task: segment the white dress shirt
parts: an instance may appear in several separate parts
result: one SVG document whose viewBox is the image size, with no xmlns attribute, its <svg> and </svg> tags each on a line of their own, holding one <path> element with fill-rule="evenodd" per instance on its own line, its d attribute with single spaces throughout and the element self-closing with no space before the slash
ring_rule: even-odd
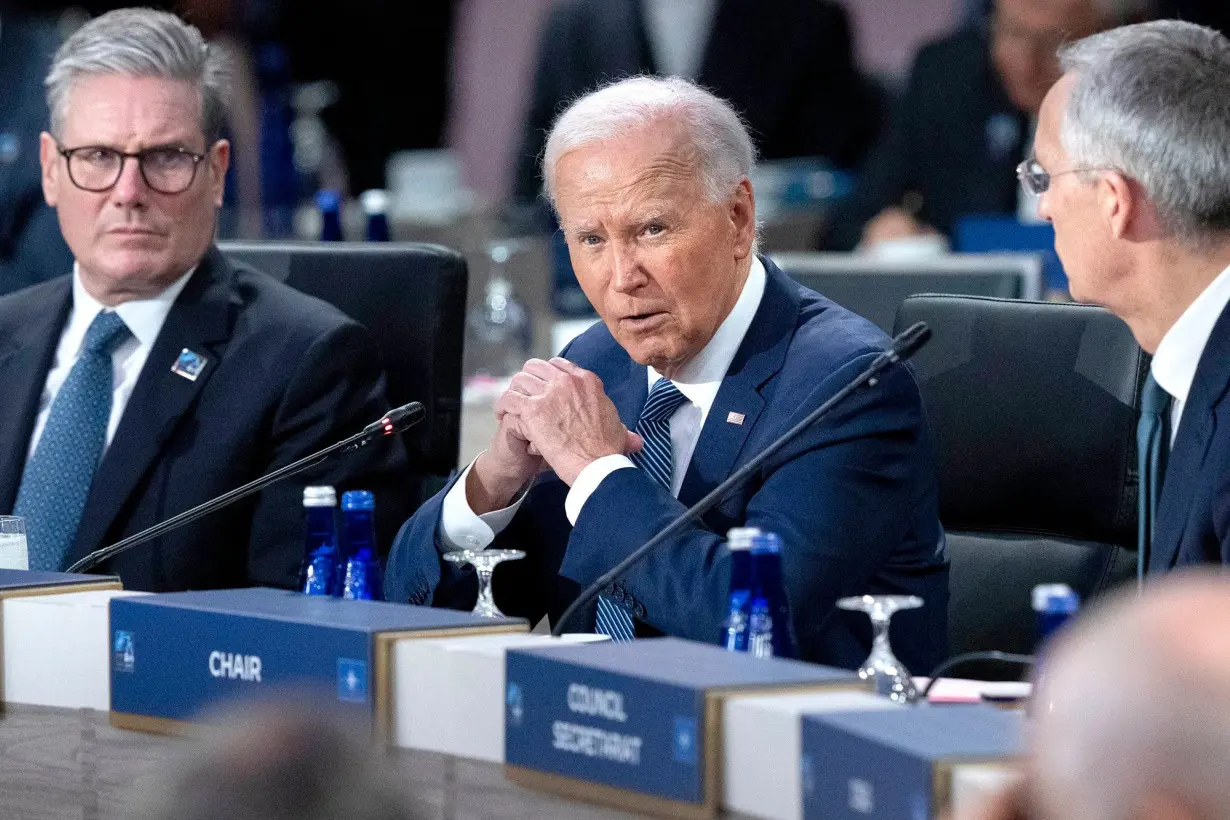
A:
<svg viewBox="0 0 1230 820">
<path fill-rule="evenodd" d="M 1159 344 L 1152 360 L 1151 370 L 1154 380 L 1172 397 L 1171 410 L 1171 446 L 1175 440 L 1184 407 L 1202 355 L 1214 327 L 1230 300 L 1230 267 L 1220 273 L 1193 302 L 1166 333 Z"/>
<path fill-rule="evenodd" d="M 647 35 L 658 73 L 694 80 L 701 71 L 704 55 L 712 30 L 717 0 L 642 0 L 642 9 Z"/>
<path fill-rule="evenodd" d="M 751 267 L 742 291 L 735 305 L 705 347 L 676 374 L 673 382 L 686 399 L 671 417 L 672 465 L 671 493 L 677 496 L 705 421 L 728 369 L 742 342 L 760 304 L 765 289 L 766 272 L 760 260 L 753 255 Z M 465 485 L 472 462 L 453 484 L 442 505 L 440 532 L 442 546 L 445 550 L 486 548 L 511 521 L 524 498 L 524 493 L 507 508 L 477 516 L 467 504 Z M 625 455 L 608 455 L 593 461 L 579 473 L 565 500 L 565 514 L 574 526 L 585 503 L 606 477 L 615 470 L 636 467 Z M 647 368 L 649 387 L 662 377 L 652 368 Z"/>
<path fill-rule="evenodd" d="M 114 308 L 132 334 L 112 351 L 113 377 L 112 404 L 104 441 L 103 453 L 111 442 L 143 366 L 175 300 L 194 271 L 195 266 L 156 297 L 126 302 Z M 81 282 L 79 269 L 74 265 L 72 286 L 73 306 L 60 338 L 40 399 L 38 412 L 27 455 L 33 454 L 44 429 L 54 400 L 80 354 L 87 329 L 104 306 L 87 293 Z"/>
</svg>

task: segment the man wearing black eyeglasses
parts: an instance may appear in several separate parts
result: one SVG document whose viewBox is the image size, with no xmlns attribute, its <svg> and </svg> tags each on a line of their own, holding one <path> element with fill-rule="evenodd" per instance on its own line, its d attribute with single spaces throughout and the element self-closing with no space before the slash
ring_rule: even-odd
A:
<svg viewBox="0 0 1230 820">
<path fill-rule="evenodd" d="M 170 14 L 135 8 L 105 14 L 82 27 L 58 50 L 46 82 L 52 127 L 40 137 L 43 193 L 76 260 L 70 275 L 0 298 L 0 511 L 25 518 L 30 569 L 60 571 L 89 552 L 131 535 L 348 435 L 388 409 L 379 356 L 367 332 L 336 310 L 251 269 L 231 265 L 212 244 L 231 148 L 221 136 L 227 75 L 221 56 L 195 29 Z M 390 527 L 406 514 L 398 492 L 407 464 L 399 442 L 394 441 L 301 480 L 272 487 L 252 503 L 232 506 L 105 563 L 101 569 L 121 575 L 126 588 L 158 591 L 260 585 L 295 586 L 301 549 L 301 495 L 304 484 L 331 484 L 377 491 Z"/>
</svg>

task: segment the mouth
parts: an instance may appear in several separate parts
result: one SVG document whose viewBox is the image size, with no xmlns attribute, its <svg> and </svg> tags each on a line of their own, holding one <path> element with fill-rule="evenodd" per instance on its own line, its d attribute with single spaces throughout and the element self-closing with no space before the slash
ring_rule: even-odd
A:
<svg viewBox="0 0 1230 820">
<path fill-rule="evenodd" d="M 649 331 L 655 329 L 667 320 L 669 314 L 663 311 L 655 311 L 624 316 L 619 319 L 619 324 L 623 329 L 635 332 Z"/>
<path fill-rule="evenodd" d="M 143 237 L 158 237 L 163 235 L 161 232 L 146 228 L 134 227 L 123 227 L 121 228 L 115 228 L 108 231 L 109 234 L 120 236 Z"/>
</svg>

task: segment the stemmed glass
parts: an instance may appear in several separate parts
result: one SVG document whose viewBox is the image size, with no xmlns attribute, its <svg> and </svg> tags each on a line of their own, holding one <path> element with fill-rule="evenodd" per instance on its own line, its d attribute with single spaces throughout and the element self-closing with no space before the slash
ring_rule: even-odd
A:
<svg viewBox="0 0 1230 820">
<path fill-rule="evenodd" d="M 875 692 L 897 702 L 907 704 L 917 702 L 918 694 L 909 672 L 896 658 L 891 649 L 889 639 L 889 627 L 891 618 L 897 611 L 921 607 L 924 601 L 917 596 L 899 595 L 864 595 L 840 599 L 837 603 L 838 607 L 845 610 L 864 612 L 870 617 L 874 631 L 873 646 L 870 654 L 858 671 L 860 679 L 872 681 Z"/>
<path fill-rule="evenodd" d="M 520 550 L 498 549 L 487 549 L 478 551 L 468 550 L 451 551 L 444 554 L 444 558 L 454 564 L 474 566 L 478 576 L 478 597 L 471 614 L 485 618 L 502 618 L 506 617 L 495 604 L 492 593 L 492 575 L 496 566 L 506 560 L 516 560 L 524 557 L 525 553 Z"/>
</svg>

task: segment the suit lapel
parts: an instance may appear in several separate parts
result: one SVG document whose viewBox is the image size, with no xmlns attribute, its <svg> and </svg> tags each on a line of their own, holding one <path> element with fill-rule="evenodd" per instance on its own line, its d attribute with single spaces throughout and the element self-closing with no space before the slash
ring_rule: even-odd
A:
<svg viewBox="0 0 1230 820">
<path fill-rule="evenodd" d="M 799 302 L 792 283 L 769 259 L 761 257 L 766 273 L 765 291 L 752 322 L 726 374 L 704 423 L 679 493 L 680 502 L 690 507 L 729 475 L 765 405 L 761 389 L 767 381 L 779 371 L 792 338 L 798 316 Z M 742 415 L 742 421 L 732 418 L 731 414 Z"/>
<path fill-rule="evenodd" d="M 1230 305 L 1218 319 L 1203 352 L 1181 416 L 1179 429 L 1167 465 L 1158 510 L 1149 564 L 1150 572 L 1166 571 L 1176 564 L 1188 521 L 1194 509 L 1192 502 L 1193 489 L 1203 485 L 1200 478 L 1211 442 L 1216 433 L 1216 408 L 1230 386 Z"/>
<path fill-rule="evenodd" d="M 234 271 L 217 250 L 211 248 L 173 305 L 145 363 L 113 439 L 96 474 L 68 563 L 102 546 L 108 530 L 143 475 L 149 470 L 163 451 L 169 437 L 215 371 L 232 323 L 231 280 Z M 171 370 L 184 348 L 205 358 L 205 366 L 193 381 Z"/>
<path fill-rule="evenodd" d="M 621 421 L 628 430 L 634 430 L 648 396 L 648 375 L 646 366 L 638 364 L 629 357 L 625 351 L 612 341 L 616 349 L 615 354 L 620 361 L 618 366 L 622 368 L 621 378 L 607 382 L 606 391 L 608 396 L 616 406 Z"/>
<path fill-rule="evenodd" d="M 0 417 L 5 421 L 0 424 L 0 513 L 6 513 L 12 510 L 26 460 L 29 443 L 38 412 L 39 400 L 58 344 L 58 340 L 71 309 L 71 277 L 64 277 L 46 286 L 52 289 L 47 309 L 28 318 L 19 331 L 6 340 L 0 340 Z"/>
</svg>

